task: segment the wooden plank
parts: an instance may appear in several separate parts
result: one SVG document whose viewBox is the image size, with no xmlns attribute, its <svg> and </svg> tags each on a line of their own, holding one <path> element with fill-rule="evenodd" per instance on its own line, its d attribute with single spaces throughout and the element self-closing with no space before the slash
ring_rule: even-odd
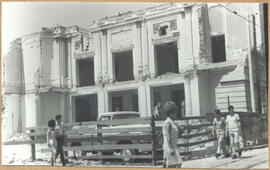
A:
<svg viewBox="0 0 270 170">
<path fill-rule="evenodd" d="M 39 126 L 37 127 L 27 127 L 26 130 L 36 130 L 34 131 L 39 130 L 43 130 L 49 128 L 46 126 Z"/>
<path fill-rule="evenodd" d="M 230 93 L 230 97 L 247 97 L 246 94 L 247 93 L 241 92 L 233 92 L 235 93 Z M 224 93 L 220 93 L 216 96 L 217 100 L 219 98 L 227 98 L 228 94 Z"/>
<path fill-rule="evenodd" d="M 132 132 L 136 133 L 135 132 L 139 133 L 146 132 L 151 132 L 152 130 L 152 128 L 150 127 L 138 127 L 122 128 L 115 128 L 111 127 L 113 128 L 100 129 L 96 129 L 82 130 L 78 130 L 66 131 L 66 134 L 69 135 L 81 133 L 88 134 L 106 133 L 123 133 Z"/>
<path fill-rule="evenodd" d="M 65 127 L 70 127 L 82 125 L 115 125 L 124 125 L 141 124 L 150 124 L 151 122 L 151 117 L 143 117 L 139 118 L 123 119 L 107 120 L 97 121 L 79 122 L 78 122 L 67 124 L 62 125 Z M 27 127 L 26 130 L 39 130 L 46 129 L 49 127 L 45 126 L 39 126 L 37 127 Z"/>
<path fill-rule="evenodd" d="M 206 116 L 186 116 L 188 117 L 183 117 L 179 119 L 174 120 L 177 121 L 175 122 L 189 120 L 193 120 L 200 119 L 198 120 L 208 119 L 208 117 Z M 156 124 L 163 125 L 163 123 L 165 120 L 165 118 L 161 119 L 163 118 L 158 118 L 156 119 L 155 120 Z"/>
<path fill-rule="evenodd" d="M 98 121 L 98 125 L 126 125 L 141 124 L 150 124 L 151 122 L 151 118 L 149 117 L 145 118 L 140 118 L 124 119 L 120 119 L 110 120 Z"/>
<path fill-rule="evenodd" d="M 186 147 L 196 145 L 205 143 L 214 141 L 217 139 L 214 138 L 212 139 L 202 140 L 200 141 L 187 143 L 183 143 L 176 145 L 179 147 Z"/>
<path fill-rule="evenodd" d="M 141 124 L 150 124 L 151 122 L 151 117 L 143 117 L 141 118 L 122 119 L 106 120 L 95 121 L 81 122 L 76 122 L 71 124 L 67 124 L 64 126 L 68 127 L 72 126 L 87 125 L 124 125 Z"/>
<path fill-rule="evenodd" d="M 113 145 L 98 145 L 78 146 L 64 147 L 64 150 L 67 151 L 75 151 L 92 150 L 107 150 L 124 149 L 152 149 L 152 144 L 121 144 L 115 145 L 111 144 Z"/>
<path fill-rule="evenodd" d="M 45 136 L 47 132 L 46 131 L 43 131 L 39 132 L 35 132 L 23 133 L 20 135 L 29 136 Z"/>
<path fill-rule="evenodd" d="M 232 87 L 228 86 L 224 86 L 222 87 L 216 88 L 216 92 L 219 93 L 224 93 L 229 92 L 227 93 L 234 92 L 245 91 L 246 89 L 245 85 L 239 85 L 241 86 L 236 86 Z"/>
<path fill-rule="evenodd" d="M 127 157 L 127 156 L 117 155 L 105 155 L 93 154 L 95 155 L 87 156 L 79 156 L 75 158 L 80 159 L 88 159 L 95 160 L 99 159 L 97 160 L 104 159 L 122 159 Z M 149 155 L 132 155 L 128 156 L 129 157 L 127 158 L 134 159 L 152 159 L 152 154 L 147 154 Z M 74 159 L 74 156 L 68 156 L 70 157 L 66 157 L 69 159 Z"/>
<path fill-rule="evenodd" d="M 250 99 L 244 96 L 245 97 L 231 97 L 230 95 L 230 102 L 240 102 L 245 101 L 246 102 L 250 102 Z M 222 98 L 217 98 L 216 100 L 220 102 L 218 103 L 223 103 L 227 102 L 228 104 L 228 98 L 224 98 L 226 97 Z"/>
<path fill-rule="evenodd" d="M 39 144 L 46 143 L 46 140 L 33 140 L 35 141 L 30 140 L 27 140 L 23 141 L 9 141 L 3 142 L 3 145 L 17 145 L 32 144 Z"/>
<path fill-rule="evenodd" d="M 211 134 L 211 131 L 206 131 L 208 132 L 204 132 L 193 134 L 189 134 L 180 136 L 179 138 L 184 138 L 184 139 L 188 138 L 199 137 L 197 136 L 202 136 L 206 135 Z"/>
<path fill-rule="evenodd" d="M 186 130 L 198 129 L 203 127 L 212 126 L 212 123 L 210 122 L 204 122 L 206 123 L 201 123 L 198 125 L 183 125 Z M 162 127 L 160 126 L 156 126 L 155 129 L 157 131 L 162 131 Z"/>
<path fill-rule="evenodd" d="M 198 125 L 189 125 L 186 127 L 184 128 L 189 129 L 191 130 L 192 129 L 198 129 L 203 127 L 212 126 L 212 123 L 210 122 L 206 122 L 208 123 L 202 123 Z"/>
<path fill-rule="evenodd" d="M 67 141 L 68 143 L 73 142 L 88 142 L 105 141 L 115 141 L 132 140 L 149 140 L 151 139 L 151 135 L 149 134 L 127 134 L 125 135 L 119 135 L 101 136 L 83 135 L 72 136 L 68 136 Z"/>
<path fill-rule="evenodd" d="M 208 117 L 206 116 L 191 116 L 189 117 L 185 117 L 178 119 L 181 120 L 188 120 L 201 119 L 208 119 Z"/>
</svg>

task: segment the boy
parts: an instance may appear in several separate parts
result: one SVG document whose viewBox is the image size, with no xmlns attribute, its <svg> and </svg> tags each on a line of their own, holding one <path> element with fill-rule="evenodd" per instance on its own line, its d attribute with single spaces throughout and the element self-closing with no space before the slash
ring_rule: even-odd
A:
<svg viewBox="0 0 270 170">
<path fill-rule="evenodd" d="M 57 146 L 56 136 L 55 129 L 56 124 L 55 120 L 52 119 L 48 121 L 48 125 L 49 129 L 47 131 L 47 144 L 49 147 L 51 151 L 51 165 L 53 166 L 56 161 L 56 156 L 55 158 Z"/>
<path fill-rule="evenodd" d="M 64 157 L 63 147 L 65 139 L 64 134 L 65 136 L 64 131 L 64 129 L 62 123 L 62 116 L 60 115 L 58 115 L 55 117 L 56 121 L 56 125 L 55 129 L 56 135 L 57 147 L 55 159 L 57 158 L 60 153 L 60 158 L 63 166 L 67 166 L 66 165 Z"/>
<path fill-rule="evenodd" d="M 217 109 L 213 112 L 215 112 L 215 117 L 213 121 L 213 125 L 214 127 L 213 131 L 213 135 L 217 137 L 217 151 L 215 155 L 217 159 L 218 158 L 221 156 L 221 150 L 225 157 L 226 157 L 228 156 L 227 151 L 225 145 L 225 141 L 226 125 L 225 118 L 221 116 L 221 113 L 219 109 Z"/>
<path fill-rule="evenodd" d="M 238 156 L 240 157 L 242 153 L 242 151 L 240 149 L 239 141 L 239 137 L 241 134 L 241 128 L 240 119 L 238 114 L 234 113 L 234 108 L 233 106 L 229 106 L 228 108 L 229 112 L 229 115 L 227 115 L 226 120 L 226 131 L 228 132 L 230 139 L 230 143 L 232 150 L 232 159 L 233 159 L 237 158 L 236 151 L 238 151 Z"/>
</svg>

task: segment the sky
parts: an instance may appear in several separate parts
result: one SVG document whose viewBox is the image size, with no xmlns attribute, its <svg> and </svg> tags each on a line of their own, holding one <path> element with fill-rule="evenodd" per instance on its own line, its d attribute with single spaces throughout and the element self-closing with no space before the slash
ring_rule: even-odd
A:
<svg viewBox="0 0 270 170">
<path fill-rule="evenodd" d="M 57 24 L 65 26 L 77 25 L 87 29 L 93 20 L 97 20 L 107 16 L 115 15 L 121 12 L 134 11 L 158 5 L 161 3 L 143 3 L 103 2 L 104 3 L 93 2 L 83 3 L 53 2 L 2 2 L 2 57 L 8 53 L 10 42 L 16 38 L 20 37 L 24 35 L 40 31 L 42 27 L 53 27 L 57 26 Z"/>
</svg>

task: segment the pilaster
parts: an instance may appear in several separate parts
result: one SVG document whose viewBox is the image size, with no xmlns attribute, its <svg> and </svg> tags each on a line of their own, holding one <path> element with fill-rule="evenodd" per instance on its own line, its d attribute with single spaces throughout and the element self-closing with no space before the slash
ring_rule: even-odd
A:
<svg viewBox="0 0 270 170">
<path fill-rule="evenodd" d="M 192 111 L 190 116 L 200 116 L 200 102 L 199 85 L 199 79 L 197 70 L 191 70 L 193 71 L 189 71 L 188 76 L 189 76 L 190 84 L 190 94 L 192 106 L 191 105 L 192 110 L 191 108 Z M 190 109 L 190 105 L 189 108 L 186 109 Z M 191 90 L 192 88 L 192 92 Z M 187 101 L 186 103 L 188 103 Z"/>
<path fill-rule="evenodd" d="M 148 30 L 148 44 L 149 44 L 148 48 L 149 46 L 148 50 L 149 54 L 148 52 L 149 58 L 149 67 L 150 77 L 153 78 L 156 76 L 156 72 L 155 59 L 155 54 L 154 45 L 152 41 L 153 32 L 152 28 L 152 24 L 150 23 L 147 24 Z"/>
<path fill-rule="evenodd" d="M 95 80 L 95 84 L 99 84 L 102 83 L 102 60 L 101 43 L 101 33 L 99 32 L 95 33 L 94 34 L 94 42 L 96 43 L 93 43 L 94 47 L 95 56 L 94 57 L 94 68 Z"/>
<path fill-rule="evenodd" d="M 142 50 L 141 48 L 142 52 L 142 64 L 144 71 L 143 69 L 144 75 L 145 79 L 146 78 L 150 76 L 149 63 L 149 55 L 148 50 L 149 52 L 148 46 L 149 42 L 148 41 L 148 30 L 146 21 L 142 21 L 141 30 L 141 42 Z"/>
<path fill-rule="evenodd" d="M 185 98 L 185 112 L 186 110 L 185 116 L 192 116 L 192 100 L 191 91 L 190 76 L 188 72 L 184 77 L 184 82 Z"/>
<path fill-rule="evenodd" d="M 141 45 L 141 22 L 135 22 L 132 28 L 133 32 L 132 31 L 133 39 L 133 46 L 134 44 L 133 53 L 133 70 L 134 78 L 137 79 L 142 76 L 142 67 L 141 69 L 142 64 L 142 60 Z"/>
<path fill-rule="evenodd" d="M 109 81 L 108 68 L 108 54 L 107 50 L 108 52 L 107 41 L 108 41 L 107 36 L 107 30 L 102 30 L 101 45 L 102 58 L 102 62 L 103 82 L 106 83 Z M 110 60 L 112 59 L 111 57 Z"/>
<path fill-rule="evenodd" d="M 140 83 L 139 87 L 138 88 L 138 92 L 139 108 L 139 113 L 141 113 L 141 116 L 145 117 L 146 116 L 150 116 L 146 114 L 148 113 L 147 106 L 147 100 L 148 100 L 147 96 L 145 83 Z"/>
</svg>

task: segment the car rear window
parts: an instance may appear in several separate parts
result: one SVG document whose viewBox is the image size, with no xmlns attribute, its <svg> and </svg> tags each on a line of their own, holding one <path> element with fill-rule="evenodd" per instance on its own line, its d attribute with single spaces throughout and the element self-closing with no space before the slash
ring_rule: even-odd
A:
<svg viewBox="0 0 270 170">
<path fill-rule="evenodd" d="M 140 115 L 138 114 L 117 114 L 119 115 L 114 115 L 112 119 L 123 119 L 136 118 L 140 117 Z"/>
<path fill-rule="evenodd" d="M 111 116 L 103 116 L 99 119 L 102 120 L 110 120 Z"/>
</svg>

